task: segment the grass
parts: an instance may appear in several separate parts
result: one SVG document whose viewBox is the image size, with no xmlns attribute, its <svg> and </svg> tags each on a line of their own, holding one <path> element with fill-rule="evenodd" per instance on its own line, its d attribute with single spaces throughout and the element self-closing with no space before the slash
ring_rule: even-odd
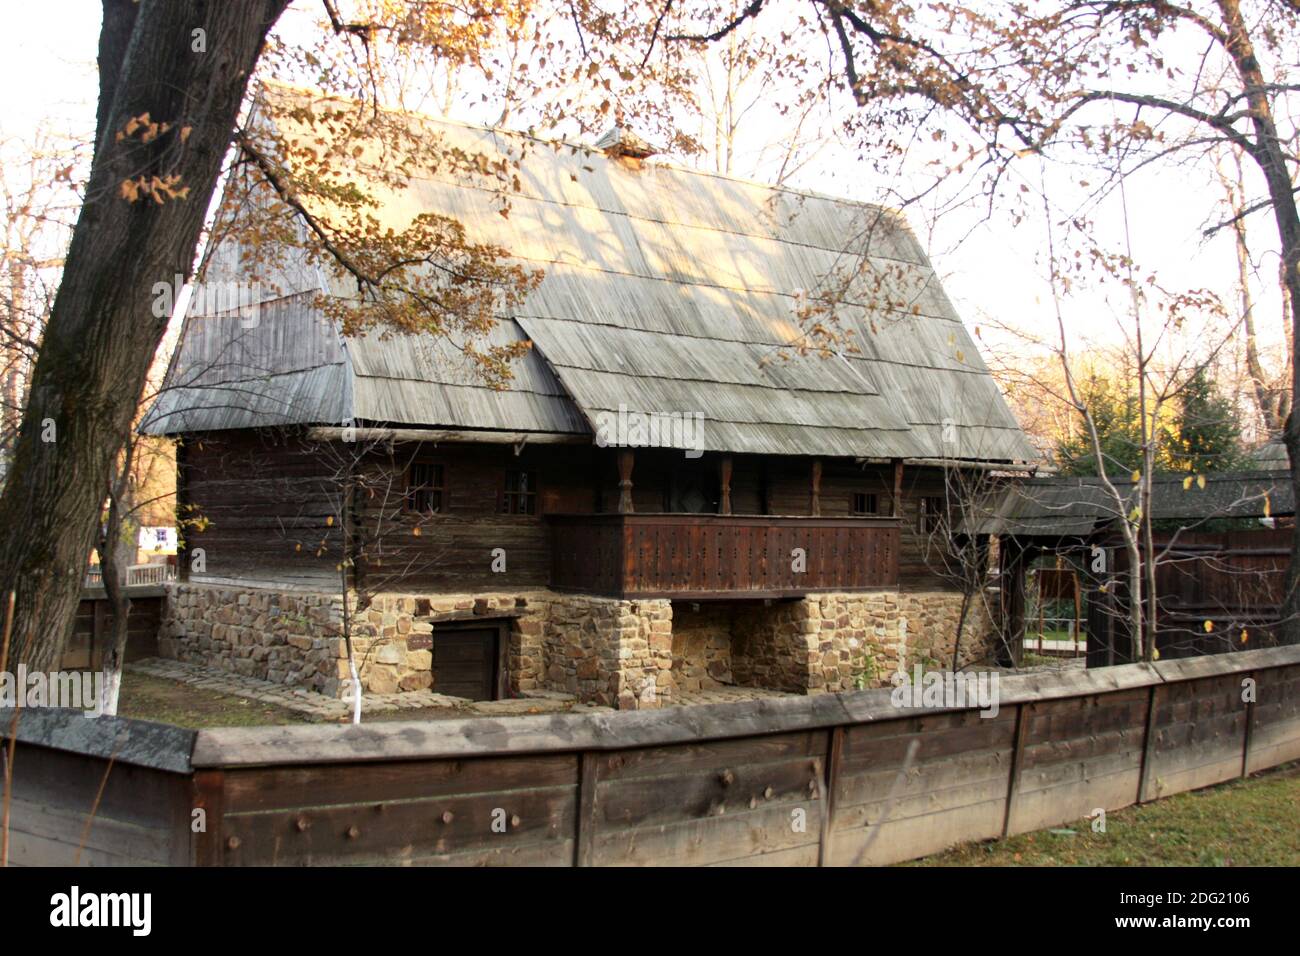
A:
<svg viewBox="0 0 1300 956">
<path fill-rule="evenodd" d="M 1024 834 L 1007 839 L 960 845 L 950 850 L 907 865 L 932 866 L 1300 866 L 1300 763 L 1293 763 L 1251 777 L 1171 797 L 1152 803 L 1106 814 L 1106 833 L 1093 833 L 1090 820 L 1082 820 L 1065 827 Z"/>
<path fill-rule="evenodd" d="M 281 725 L 310 722 L 306 716 L 284 708 L 245 698 L 223 694 L 173 681 L 128 671 L 124 673 L 118 711 L 118 715 L 172 724 L 193 729 L 217 727 Z"/>
</svg>

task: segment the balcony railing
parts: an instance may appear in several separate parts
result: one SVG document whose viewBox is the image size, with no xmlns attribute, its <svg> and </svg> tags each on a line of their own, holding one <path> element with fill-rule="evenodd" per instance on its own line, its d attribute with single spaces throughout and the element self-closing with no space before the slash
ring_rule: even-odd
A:
<svg viewBox="0 0 1300 956">
<path fill-rule="evenodd" d="M 637 514 L 548 515 L 552 530 L 552 588 L 621 597 L 692 597 L 696 598 L 785 597 L 820 591 L 857 590 L 897 586 L 898 576 L 899 520 L 867 517 L 837 518 L 790 516 L 730 516 L 640 513 Z"/>
<path fill-rule="evenodd" d="M 177 569 L 173 566 L 160 564 L 129 565 L 126 570 L 125 586 L 130 587 L 160 585 L 177 579 Z M 98 588 L 103 586 L 102 570 L 99 566 L 88 569 L 83 584 L 84 588 Z"/>
</svg>

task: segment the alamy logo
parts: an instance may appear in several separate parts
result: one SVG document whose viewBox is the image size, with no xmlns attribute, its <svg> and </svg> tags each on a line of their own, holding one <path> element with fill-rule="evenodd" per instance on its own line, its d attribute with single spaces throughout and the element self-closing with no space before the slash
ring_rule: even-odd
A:
<svg viewBox="0 0 1300 956">
<path fill-rule="evenodd" d="M 50 925 L 54 927 L 130 927 L 136 937 L 149 936 L 151 929 L 151 893 L 81 893 L 78 886 L 73 885 L 69 893 L 58 893 L 51 897 Z"/>
<path fill-rule="evenodd" d="M 610 411 L 603 411 L 596 415 L 596 445 L 603 447 L 645 447 L 685 449 L 687 458 L 699 458 L 704 454 L 703 439 L 704 415 L 699 412 L 647 412 L 630 411 L 625 403 L 620 403 L 617 413 Z"/>
<path fill-rule="evenodd" d="M 915 664 L 911 681 L 902 670 L 894 675 L 896 685 L 891 694 L 891 702 L 895 707 L 936 708 L 960 708 L 974 706 L 979 708 L 981 717 L 988 718 L 996 717 L 999 710 L 1000 678 L 996 672 L 964 672 L 958 673 L 934 671 L 924 672 L 921 664 Z"/>
<path fill-rule="evenodd" d="M 60 671 L 50 672 L 28 672 L 25 665 L 20 664 L 16 673 L 0 672 L 0 708 L 27 707 L 40 708 L 51 707 L 83 710 L 86 717 L 97 717 L 102 715 L 104 679 L 103 672 Z"/>
<path fill-rule="evenodd" d="M 218 316 L 231 313 L 239 318 L 241 327 L 248 329 L 258 327 L 260 320 L 260 304 L 266 297 L 258 282 L 226 281 L 222 282 L 196 282 L 190 285 L 186 313 L 192 316 Z M 180 302 L 185 288 L 184 275 L 176 274 L 172 282 L 155 282 L 151 290 L 153 295 L 152 312 L 158 319 L 171 316 Z"/>
</svg>

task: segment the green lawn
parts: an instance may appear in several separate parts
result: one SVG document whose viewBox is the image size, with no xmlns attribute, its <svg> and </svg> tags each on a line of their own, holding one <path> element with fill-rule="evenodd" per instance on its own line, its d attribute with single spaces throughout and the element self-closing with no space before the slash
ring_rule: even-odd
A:
<svg viewBox="0 0 1300 956">
<path fill-rule="evenodd" d="M 1300 764 L 1294 763 L 1252 777 L 1107 814 L 1105 833 L 1093 833 L 1089 820 L 1081 820 L 1062 828 L 1020 835 L 1009 839 L 968 844 L 906 865 L 929 866 L 1132 866 L 1233 865 L 1300 866 Z"/>
</svg>

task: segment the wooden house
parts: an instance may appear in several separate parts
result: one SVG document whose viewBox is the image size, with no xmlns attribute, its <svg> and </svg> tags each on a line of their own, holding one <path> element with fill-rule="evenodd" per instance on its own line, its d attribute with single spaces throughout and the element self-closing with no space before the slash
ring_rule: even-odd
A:
<svg viewBox="0 0 1300 956">
<path fill-rule="evenodd" d="M 555 690 L 611 706 L 654 706 L 725 685 L 807 693 L 881 683 L 905 659 L 947 660 L 961 598 L 926 558 L 944 514 L 946 468 L 1014 468 L 1035 457 L 915 237 L 898 213 L 878 207 L 656 163 L 634 136 L 610 135 L 597 150 L 411 115 L 410 129 L 467 151 L 516 162 L 520 181 L 503 216 L 499 194 L 464 174 L 416 173 L 405 191 L 382 190 L 382 215 L 399 224 L 426 210 L 455 215 L 475 238 L 496 243 L 545 276 L 519 310 L 500 319 L 490 340 L 530 342 L 505 390 L 487 388 L 453 340 L 423 335 L 345 336 L 320 307 L 321 295 L 347 295 L 337 278 L 307 264 L 279 275 L 273 293 L 247 293 L 238 308 L 187 315 L 165 389 L 146 422 L 146 432 L 179 437 L 178 488 L 186 534 L 162 643 L 167 654 L 339 694 L 347 689 L 339 635 L 348 627 L 363 652 L 362 681 L 369 692 L 425 689 L 478 698 Z M 821 289 L 847 275 L 836 319 L 846 336 L 830 354 L 804 354 L 800 309 Z M 207 281 L 238 280 L 246 260 L 233 239 L 210 255 Z M 970 626 L 963 662 L 988 656 L 988 621 Z"/>
</svg>

